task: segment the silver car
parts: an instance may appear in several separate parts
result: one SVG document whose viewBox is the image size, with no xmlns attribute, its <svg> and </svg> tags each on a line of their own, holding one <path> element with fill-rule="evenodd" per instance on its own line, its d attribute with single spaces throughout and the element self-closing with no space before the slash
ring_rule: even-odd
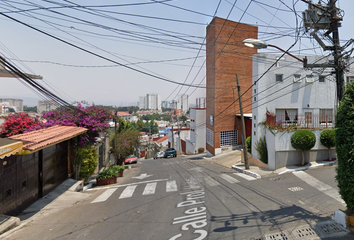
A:
<svg viewBox="0 0 354 240">
<path fill-rule="evenodd" d="M 154 157 L 154 159 L 163 158 L 164 156 L 164 151 L 159 151 L 161 152 L 156 153 Z"/>
</svg>

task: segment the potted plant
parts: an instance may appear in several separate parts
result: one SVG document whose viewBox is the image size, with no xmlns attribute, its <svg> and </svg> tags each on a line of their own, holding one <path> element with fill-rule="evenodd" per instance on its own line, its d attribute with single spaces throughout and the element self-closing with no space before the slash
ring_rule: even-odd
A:
<svg viewBox="0 0 354 240">
<path fill-rule="evenodd" d="M 301 150 L 302 152 L 302 161 L 301 166 L 305 165 L 305 159 L 304 152 L 307 151 L 311 150 L 315 145 L 316 141 L 316 137 L 314 133 L 307 129 L 300 129 L 302 130 L 298 130 L 290 137 L 292 147 L 297 150 Z"/>
<path fill-rule="evenodd" d="M 204 148 L 200 147 L 199 149 L 198 147 L 198 153 L 203 153 L 204 152 Z"/>
<path fill-rule="evenodd" d="M 322 145 L 328 148 L 328 160 L 331 161 L 336 160 L 336 158 L 331 159 L 331 148 L 335 147 L 335 130 L 331 129 L 329 129 L 321 132 L 320 137 L 320 141 Z"/>
<path fill-rule="evenodd" d="M 125 169 L 125 166 L 123 165 L 117 165 L 110 167 L 113 168 L 116 172 L 117 170 L 118 174 L 117 176 L 119 177 L 123 177 L 123 173 Z"/>
<path fill-rule="evenodd" d="M 112 167 L 111 167 L 107 169 L 106 169 L 99 173 L 97 177 L 96 178 L 97 186 L 105 185 L 109 184 L 116 183 L 116 182 L 118 175 L 118 171 Z"/>
</svg>

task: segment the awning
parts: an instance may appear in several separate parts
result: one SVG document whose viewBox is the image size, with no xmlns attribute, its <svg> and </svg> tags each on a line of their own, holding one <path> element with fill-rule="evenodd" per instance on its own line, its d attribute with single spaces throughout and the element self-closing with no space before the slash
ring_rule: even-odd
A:
<svg viewBox="0 0 354 240">
<path fill-rule="evenodd" d="M 8 157 L 17 153 L 21 151 L 22 149 L 23 143 L 19 141 L 12 140 L 5 138 L 0 138 L 0 159 L 2 159 L 6 157 Z"/>
</svg>

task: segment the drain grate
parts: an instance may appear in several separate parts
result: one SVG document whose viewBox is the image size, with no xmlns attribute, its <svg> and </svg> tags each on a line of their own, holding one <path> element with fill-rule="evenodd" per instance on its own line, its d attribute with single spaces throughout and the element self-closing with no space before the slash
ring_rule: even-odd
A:
<svg viewBox="0 0 354 240">
<path fill-rule="evenodd" d="M 303 188 L 299 187 L 292 187 L 287 189 L 291 190 L 289 191 L 295 192 L 303 190 Z"/>
<path fill-rule="evenodd" d="M 316 227 L 321 231 L 326 234 L 330 234 L 333 233 L 345 231 L 341 225 L 337 223 L 326 223 L 322 224 L 318 224 Z"/>
<path fill-rule="evenodd" d="M 274 178 L 270 178 L 271 181 L 279 181 L 283 179 L 282 177 L 278 177 Z"/>
<path fill-rule="evenodd" d="M 265 235 L 264 238 L 266 240 L 288 240 L 292 239 L 288 237 L 290 236 L 285 232 L 279 232 L 281 233 L 269 234 Z"/>
<path fill-rule="evenodd" d="M 308 227 L 302 227 L 292 230 L 292 234 L 296 237 L 294 238 L 301 239 L 305 239 L 309 237 L 313 237 L 318 236 L 314 230 L 312 228 Z"/>
</svg>

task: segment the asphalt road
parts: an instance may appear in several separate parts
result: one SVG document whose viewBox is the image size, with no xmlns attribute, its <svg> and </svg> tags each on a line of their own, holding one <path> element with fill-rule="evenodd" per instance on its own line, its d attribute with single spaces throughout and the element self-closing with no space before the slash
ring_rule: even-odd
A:
<svg viewBox="0 0 354 240">
<path fill-rule="evenodd" d="M 280 175 L 273 174 L 261 179 L 256 179 L 202 159 L 198 160 L 190 160 L 186 158 L 168 158 L 170 159 L 143 160 L 124 173 L 124 177 L 119 179 L 117 184 L 93 188 L 84 192 L 92 194 L 88 199 L 54 214 L 39 219 L 10 235 L 7 239 L 140 239 L 157 239 L 258 239 L 262 236 L 268 240 L 270 235 L 275 235 L 285 231 L 287 235 L 301 232 L 307 225 L 312 224 L 308 231 L 320 226 L 327 222 L 336 210 L 345 208 L 338 194 L 335 180 L 335 167 L 325 167 L 318 169 Z M 341 237 L 323 234 L 328 239 L 354 239 L 353 235 L 348 235 Z M 337 230 L 336 235 L 344 232 Z M 301 239 L 310 239 L 303 236 Z"/>
</svg>

